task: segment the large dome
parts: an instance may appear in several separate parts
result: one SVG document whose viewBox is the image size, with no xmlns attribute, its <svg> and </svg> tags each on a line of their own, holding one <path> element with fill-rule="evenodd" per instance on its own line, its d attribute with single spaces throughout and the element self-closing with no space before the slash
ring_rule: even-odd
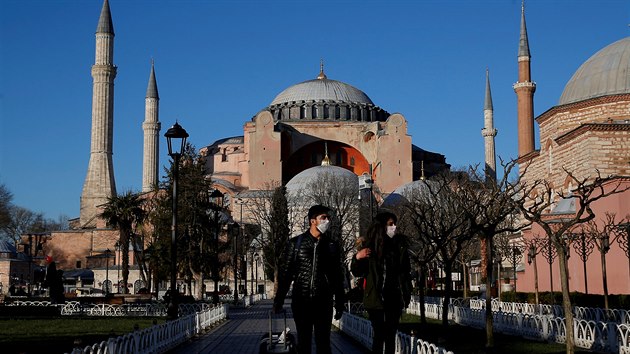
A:
<svg viewBox="0 0 630 354">
<path fill-rule="evenodd" d="M 339 81 L 326 79 L 315 79 L 299 83 L 286 89 L 276 96 L 271 105 L 303 101 L 321 101 L 321 100 L 338 102 L 355 103 L 373 104 L 372 100 L 362 91 L 350 85 Z"/>
<path fill-rule="evenodd" d="M 592 98 L 610 95 L 619 94 L 630 93 L 630 36 L 609 45 L 598 52 L 586 61 L 575 73 L 565 87 L 559 102 L 560 105 L 572 103 Z"/>
</svg>

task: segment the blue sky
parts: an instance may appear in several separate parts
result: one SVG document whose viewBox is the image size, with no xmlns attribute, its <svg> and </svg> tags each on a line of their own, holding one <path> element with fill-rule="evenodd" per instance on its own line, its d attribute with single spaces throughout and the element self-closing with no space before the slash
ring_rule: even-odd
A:
<svg viewBox="0 0 630 354">
<path fill-rule="evenodd" d="M 292 1 L 110 0 L 115 36 L 114 63 L 118 66 L 114 104 L 114 170 L 118 192 L 141 189 L 144 100 L 152 57 L 155 61 L 163 133 L 177 120 L 190 134 L 190 140 L 198 149 L 224 137 L 242 135 L 243 124 L 272 101 L 285 87 L 317 77 L 320 58 L 324 58 L 327 77 L 355 86 L 390 113 L 400 112 L 407 118 L 414 145 L 443 154 L 454 168 L 482 162 L 484 153 L 481 135 L 486 66 L 490 69 L 495 115 L 497 154 L 507 160 L 516 156 L 516 98 L 511 85 L 517 81 L 517 57 L 521 0 L 486 0 Z M 94 35 L 103 0 L 1 0 L 0 5 L 0 180 L 14 195 L 14 203 L 55 219 L 62 214 L 72 218 L 79 215 L 79 201 L 89 158 L 91 119 L 92 80 L 90 72 L 95 50 Z M 536 116 L 556 105 L 565 85 L 583 61 L 610 43 L 630 35 L 630 0 L 531 0 L 526 2 L 526 14 L 532 57 L 532 76 L 537 85 L 534 104 Z M 163 139 L 159 164 L 168 163 Z"/>
</svg>

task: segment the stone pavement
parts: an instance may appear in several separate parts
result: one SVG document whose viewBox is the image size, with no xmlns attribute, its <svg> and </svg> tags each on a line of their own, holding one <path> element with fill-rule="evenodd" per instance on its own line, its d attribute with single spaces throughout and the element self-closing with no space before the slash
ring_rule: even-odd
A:
<svg viewBox="0 0 630 354">
<path fill-rule="evenodd" d="M 260 344 L 263 334 L 267 333 L 269 321 L 268 316 L 272 306 L 272 300 L 263 300 L 248 308 L 229 308 L 229 319 L 211 330 L 207 333 L 196 337 L 172 350 L 168 353 L 175 354 L 208 353 L 215 353 L 220 354 L 225 353 L 252 354 L 259 353 Z M 332 354 L 339 354 L 370 353 L 366 349 L 349 337 L 334 329 L 331 335 Z M 287 311 L 287 325 L 295 335 L 295 326 L 290 309 L 290 304 L 288 300 L 285 304 Z M 283 324 L 282 316 L 276 316 L 274 331 L 278 332 Z M 314 345 L 312 353 L 316 353 Z"/>
</svg>

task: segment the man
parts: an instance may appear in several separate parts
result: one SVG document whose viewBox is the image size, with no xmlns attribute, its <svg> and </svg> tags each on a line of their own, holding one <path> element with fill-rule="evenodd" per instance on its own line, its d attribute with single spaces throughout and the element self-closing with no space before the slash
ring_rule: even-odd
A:
<svg viewBox="0 0 630 354">
<path fill-rule="evenodd" d="M 298 338 L 298 353 L 303 354 L 310 354 L 313 329 L 315 334 L 315 341 L 318 354 L 326 354 L 331 353 L 330 339 L 330 331 L 333 312 L 333 294 L 336 313 L 334 318 L 339 319 L 344 309 L 344 270 L 341 253 L 341 248 L 338 242 L 332 241 L 327 231 L 330 225 L 330 209 L 322 205 L 314 205 L 308 210 L 309 229 L 302 234 L 289 240 L 284 253 L 278 276 L 278 290 L 274 300 L 273 308 L 276 313 L 281 311 L 288 289 L 293 281 L 292 300 L 292 307 Z"/>
</svg>

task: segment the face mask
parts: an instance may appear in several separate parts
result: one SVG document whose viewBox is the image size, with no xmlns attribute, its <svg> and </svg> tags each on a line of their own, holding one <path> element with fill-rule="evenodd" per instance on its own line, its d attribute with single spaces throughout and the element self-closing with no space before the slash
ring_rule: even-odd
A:
<svg viewBox="0 0 630 354">
<path fill-rule="evenodd" d="M 330 225 L 329 220 L 325 219 L 324 220 L 320 220 L 318 226 L 317 224 L 317 228 L 321 233 L 325 233 L 328 229 Z"/>
<path fill-rule="evenodd" d="M 391 238 L 393 238 L 396 232 L 396 226 L 394 225 L 392 226 L 387 226 L 387 232 L 386 230 L 387 235 Z"/>
</svg>

